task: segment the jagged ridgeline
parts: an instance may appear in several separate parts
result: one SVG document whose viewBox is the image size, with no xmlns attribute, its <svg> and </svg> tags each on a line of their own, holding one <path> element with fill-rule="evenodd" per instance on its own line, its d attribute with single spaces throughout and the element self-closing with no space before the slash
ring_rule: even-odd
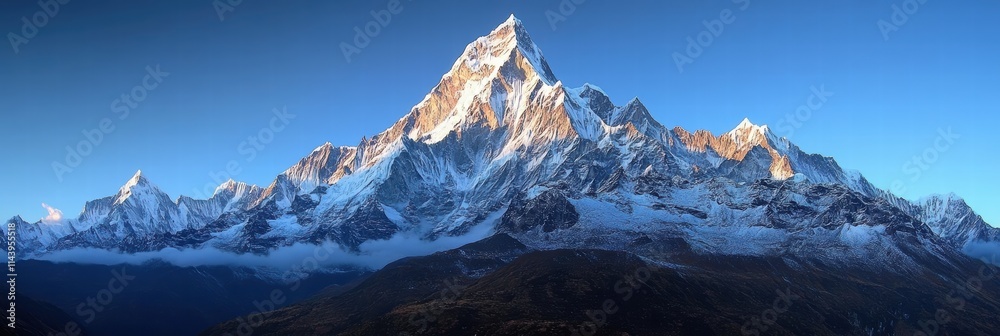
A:
<svg viewBox="0 0 1000 336">
<path fill-rule="evenodd" d="M 873 187 L 860 173 L 844 170 L 831 158 L 805 152 L 767 128 L 744 120 L 732 131 L 720 135 L 661 125 L 637 98 L 617 106 L 598 86 L 565 87 L 519 21 L 513 16 L 488 34 L 471 42 L 428 95 L 388 129 L 353 146 L 322 144 L 263 188 L 233 181 L 222 184 L 209 199 L 171 198 L 138 172 L 113 196 L 87 202 L 79 216 L 59 223 L 28 223 L 15 216 L 23 253 L 32 256 L 79 247 L 138 252 L 168 248 L 214 248 L 232 252 L 261 254 L 291 244 L 333 242 L 352 250 L 367 241 L 384 240 L 404 232 L 431 240 L 464 234 L 481 225 L 506 233 L 534 248 L 580 247 L 629 251 L 636 241 L 684 240 L 696 252 L 742 255 L 772 255 L 804 252 L 833 260 L 882 261 L 904 264 L 917 263 L 899 244 L 934 253 L 940 249 L 958 249 L 981 242 L 996 242 L 1000 235 L 956 196 L 936 196 L 912 203 Z"/>
</svg>

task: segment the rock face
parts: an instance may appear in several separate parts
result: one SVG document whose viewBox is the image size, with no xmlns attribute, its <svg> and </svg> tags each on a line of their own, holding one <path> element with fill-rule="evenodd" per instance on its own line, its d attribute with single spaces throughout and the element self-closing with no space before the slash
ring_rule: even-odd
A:
<svg viewBox="0 0 1000 336">
<path fill-rule="evenodd" d="M 804 153 L 795 145 L 746 119 L 725 135 L 663 127 L 637 98 L 616 106 L 602 89 L 590 84 L 570 89 L 560 82 L 520 21 L 512 17 L 488 34 L 471 42 L 430 93 L 388 129 L 349 147 L 319 146 L 263 188 L 232 181 L 223 184 L 209 200 L 198 200 L 182 196 L 174 202 L 139 172 L 113 196 L 88 202 L 79 217 L 58 223 L 26 223 L 19 217 L 13 218 L 28 256 L 81 247 L 120 250 L 130 252 L 177 248 L 213 247 L 240 253 L 263 253 L 288 244 L 332 241 L 355 251 L 362 243 L 404 233 L 432 239 L 465 234 L 478 225 L 489 225 L 535 248 L 579 248 L 627 249 L 638 241 L 672 241 L 702 252 L 747 255 L 806 253 L 840 262 L 871 262 L 871 256 L 906 263 L 918 263 L 902 251 L 913 246 L 930 251 L 998 240 L 999 234 L 957 197 L 936 197 L 917 202 L 905 201 L 872 186 L 858 173 L 843 170 L 832 158 Z"/>
<path fill-rule="evenodd" d="M 539 227 L 542 232 L 546 233 L 569 228 L 576 224 L 579 219 L 579 215 L 572 204 L 563 196 L 557 192 L 551 191 L 546 191 L 535 197 L 527 200 L 521 199 L 515 199 L 503 216 L 497 228 L 497 232 L 527 233 Z"/>
</svg>

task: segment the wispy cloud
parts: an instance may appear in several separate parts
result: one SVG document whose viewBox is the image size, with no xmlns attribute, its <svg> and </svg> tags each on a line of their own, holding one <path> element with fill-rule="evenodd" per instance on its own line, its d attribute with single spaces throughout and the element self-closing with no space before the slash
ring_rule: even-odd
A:
<svg viewBox="0 0 1000 336">
<path fill-rule="evenodd" d="M 41 220 L 45 223 L 58 223 L 62 221 L 63 215 L 62 211 L 50 206 L 45 203 L 42 203 L 42 207 L 48 211 L 48 215 Z"/>
<path fill-rule="evenodd" d="M 963 249 L 964 253 L 974 258 L 980 259 L 980 260 L 1000 266 L 1000 243 L 994 242 L 975 242 L 966 245 Z"/>
</svg>

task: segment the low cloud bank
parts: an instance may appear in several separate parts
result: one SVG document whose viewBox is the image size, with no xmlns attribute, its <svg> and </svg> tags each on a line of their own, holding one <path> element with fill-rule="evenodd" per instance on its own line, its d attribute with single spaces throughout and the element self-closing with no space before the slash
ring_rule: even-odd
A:
<svg viewBox="0 0 1000 336">
<path fill-rule="evenodd" d="M 373 269 L 379 269 L 391 262 L 406 257 L 427 255 L 436 252 L 455 248 L 487 237 L 492 231 L 492 225 L 481 225 L 474 228 L 466 235 L 441 237 L 432 241 L 424 240 L 415 235 L 398 234 L 387 240 L 368 241 L 359 245 L 360 252 L 351 252 L 335 243 L 329 242 L 319 245 L 300 243 L 271 250 L 266 255 L 246 254 L 239 254 L 214 248 L 185 249 L 167 248 L 158 251 L 131 253 L 91 248 L 78 248 L 54 252 L 33 258 L 60 263 L 72 263 L 110 265 L 127 264 L 139 265 L 151 261 L 158 260 L 181 267 L 196 266 L 237 266 L 258 268 L 265 267 L 280 271 L 301 270 L 305 271 L 343 266 L 357 266 Z"/>
<path fill-rule="evenodd" d="M 994 242 L 975 242 L 969 244 L 964 247 L 963 252 L 971 257 L 1000 266 L 1000 243 Z"/>
</svg>

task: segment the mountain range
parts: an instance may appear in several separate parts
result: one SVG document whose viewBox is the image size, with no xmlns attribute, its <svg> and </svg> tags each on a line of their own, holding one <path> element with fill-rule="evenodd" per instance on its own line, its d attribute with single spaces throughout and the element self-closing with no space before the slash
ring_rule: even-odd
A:
<svg viewBox="0 0 1000 336">
<path fill-rule="evenodd" d="M 798 293 L 834 299 L 837 293 L 854 293 L 827 306 L 790 314 L 797 318 L 831 317 L 830 321 L 806 322 L 774 329 L 782 333 L 880 334 L 920 330 L 917 315 L 934 311 L 935 300 L 979 266 L 977 245 L 1000 246 L 1000 230 L 988 224 L 957 195 L 938 195 L 911 202 L 874 186 L 858 172 L 843 169 L 833 158 L 806 152 L 768 128 L 745 119 L 722 135 L 662 125 L 637 98 L 617 106 L 599 86 L 567 87 L 560 81 L 519 20 L 512 16 L 487 35 L 473 41 L 425 97 L 391 127 L 352 146 L 320 145 L 264 188 L 232 180 L 221 185 L 209 199 L 171 198 L 138 171 L 114 195 L 88 202 L 78 217 L 55 223 L 14 218 L 22 252 L 32 258 L 80 248 L 127 252 L 212 248 L 239 254 L 263 254 L 295 244 L 335 243 L 347 251 L 358 252 L 362 244 L 409 234 L 427 241 L 465 235 L 484 227 L 497 235 L 467 247 L 390 264 L 351 290 L 281 309 L 261 327 L 278 334 L 324 333 L 381 334 L 409 329 L 409 312 L 426 309 L 438 284 L 452 277 L 468 283 L 469 294 L 430 329 L 447 335 L 494 330 L 493 334 L 564 334 L 576 314 L 563 308 L 618 294 L 599 285 L 635 268 L 651 267 L 653 279 L 641 304 L 653 310 L 627 308 L 633 313 L 617 315 L 599 334 L 647 334 L 656 329 L 677 333 L 747 333 L 739 316 L 753 312 L 722 306 L 764 301 L 788 280 Z M 700 322 L 685 322 L 666 328 L 641 317 L 652 312 L 678 319 L 697 316 Z M 386 292 L 380 306 L 352 306 L 400 284 L 412 284 L 413 292 Z M 417 282 L 403 265 L 420 264 L 436 274 Z M 547 295 L 524 274 L 550 276 Z M 500 302 L 520 302 L 540 315 L 522 314 Z M 205 332 L 219 335 L 240 325 L 233 320 Z M 666 302 L 680 296 L 693 309 L 687 312 Z M 983 300 L 994 309 L 1000 301 L 995 287 Z M 997 327 L 997 323 L 967 326 L 973 334 Z M 739 297 L 739 291 L 726 286 L 741 286 L 761 297 Z M 988 316 L 990 308 L 970 308 L 968 316 Z M 496 316 L 515 316 L 519 319 L 501 323 Z M 703 316 L 719 314 L 718 326 Z M 685 296 L 705 293 L 706 300 Z M 575 283 L 573 275 L 591 282 Z M 886 288 L 903 289 L 894 296 Z M 346 318 L 326 317 L 330 311 Z M 912 280 L 927 287 L 904 284 Z M 854 320 L 844 309 L 854 309 Z"/>
<path fill-rule="evenodd" d="M 529 203 L 540 195 L 565 201 L 577 211 L 600 212 L 603 217 L 581 216 L 578 228 L 565 227 L 558 240 L 570 241 L 591 231 L 625 229 L 638 235 L 668 232 L 707 240 L 712 235 L 722 240 L 699 247 L 727 252 L 762 253 L 758 247 L 718 245 L 725 240 L 754 238 L 736 245 L 768 245 L 821 235 L 846 238 L 850 235 L 893 231 L 924 232 L 960 247 L 973 242 L 998 240 L 1000 230 L 988 225 L 956 195 L 934 196 L 912 203 L 873 186 L 857 172 L 842 169 L 833 158 L 805 153 L 786 139 L 745 119 L 730 132 L 717 136 L 705 131 L 688 131 L 679 127 L 667 128 L 654 119 L 638 98 L 617 106 L 598 86 L 564 87 L 518 20 L 513 16 L 489 34 L 473 42 L 426 97 L 388 129 L 351 147 L 322 144 L 264 188 L 230 180 L 218 187 L 209 199 L 201 200 L 183 196 L 173 200 L 138 171 L 114 195 L 88 202 L 78 217 L 59 223 L 31 223 L 14 216 L 25 253 L 36 254 L 78 247 L 113 249 L 129 252 L 153 251 L 168 247 L 214 247 L 235 252 L 261 252 L 298 242 L 332 241 L 351 249 L 368 240 L 386 239 L 399 232 L 416 232 L 429 239 L 442 235 L 461 235 L 477 224 L 495 224 L 514 204 Z M 840 207 L 852 204 L 878 207 L 891 222 L 855 217 Z M 551 239 L 540 239 L 556 227 L 549 226 L 537 233 L 520 232 L 527 239 L 552 244 Z"/>
</svg>

